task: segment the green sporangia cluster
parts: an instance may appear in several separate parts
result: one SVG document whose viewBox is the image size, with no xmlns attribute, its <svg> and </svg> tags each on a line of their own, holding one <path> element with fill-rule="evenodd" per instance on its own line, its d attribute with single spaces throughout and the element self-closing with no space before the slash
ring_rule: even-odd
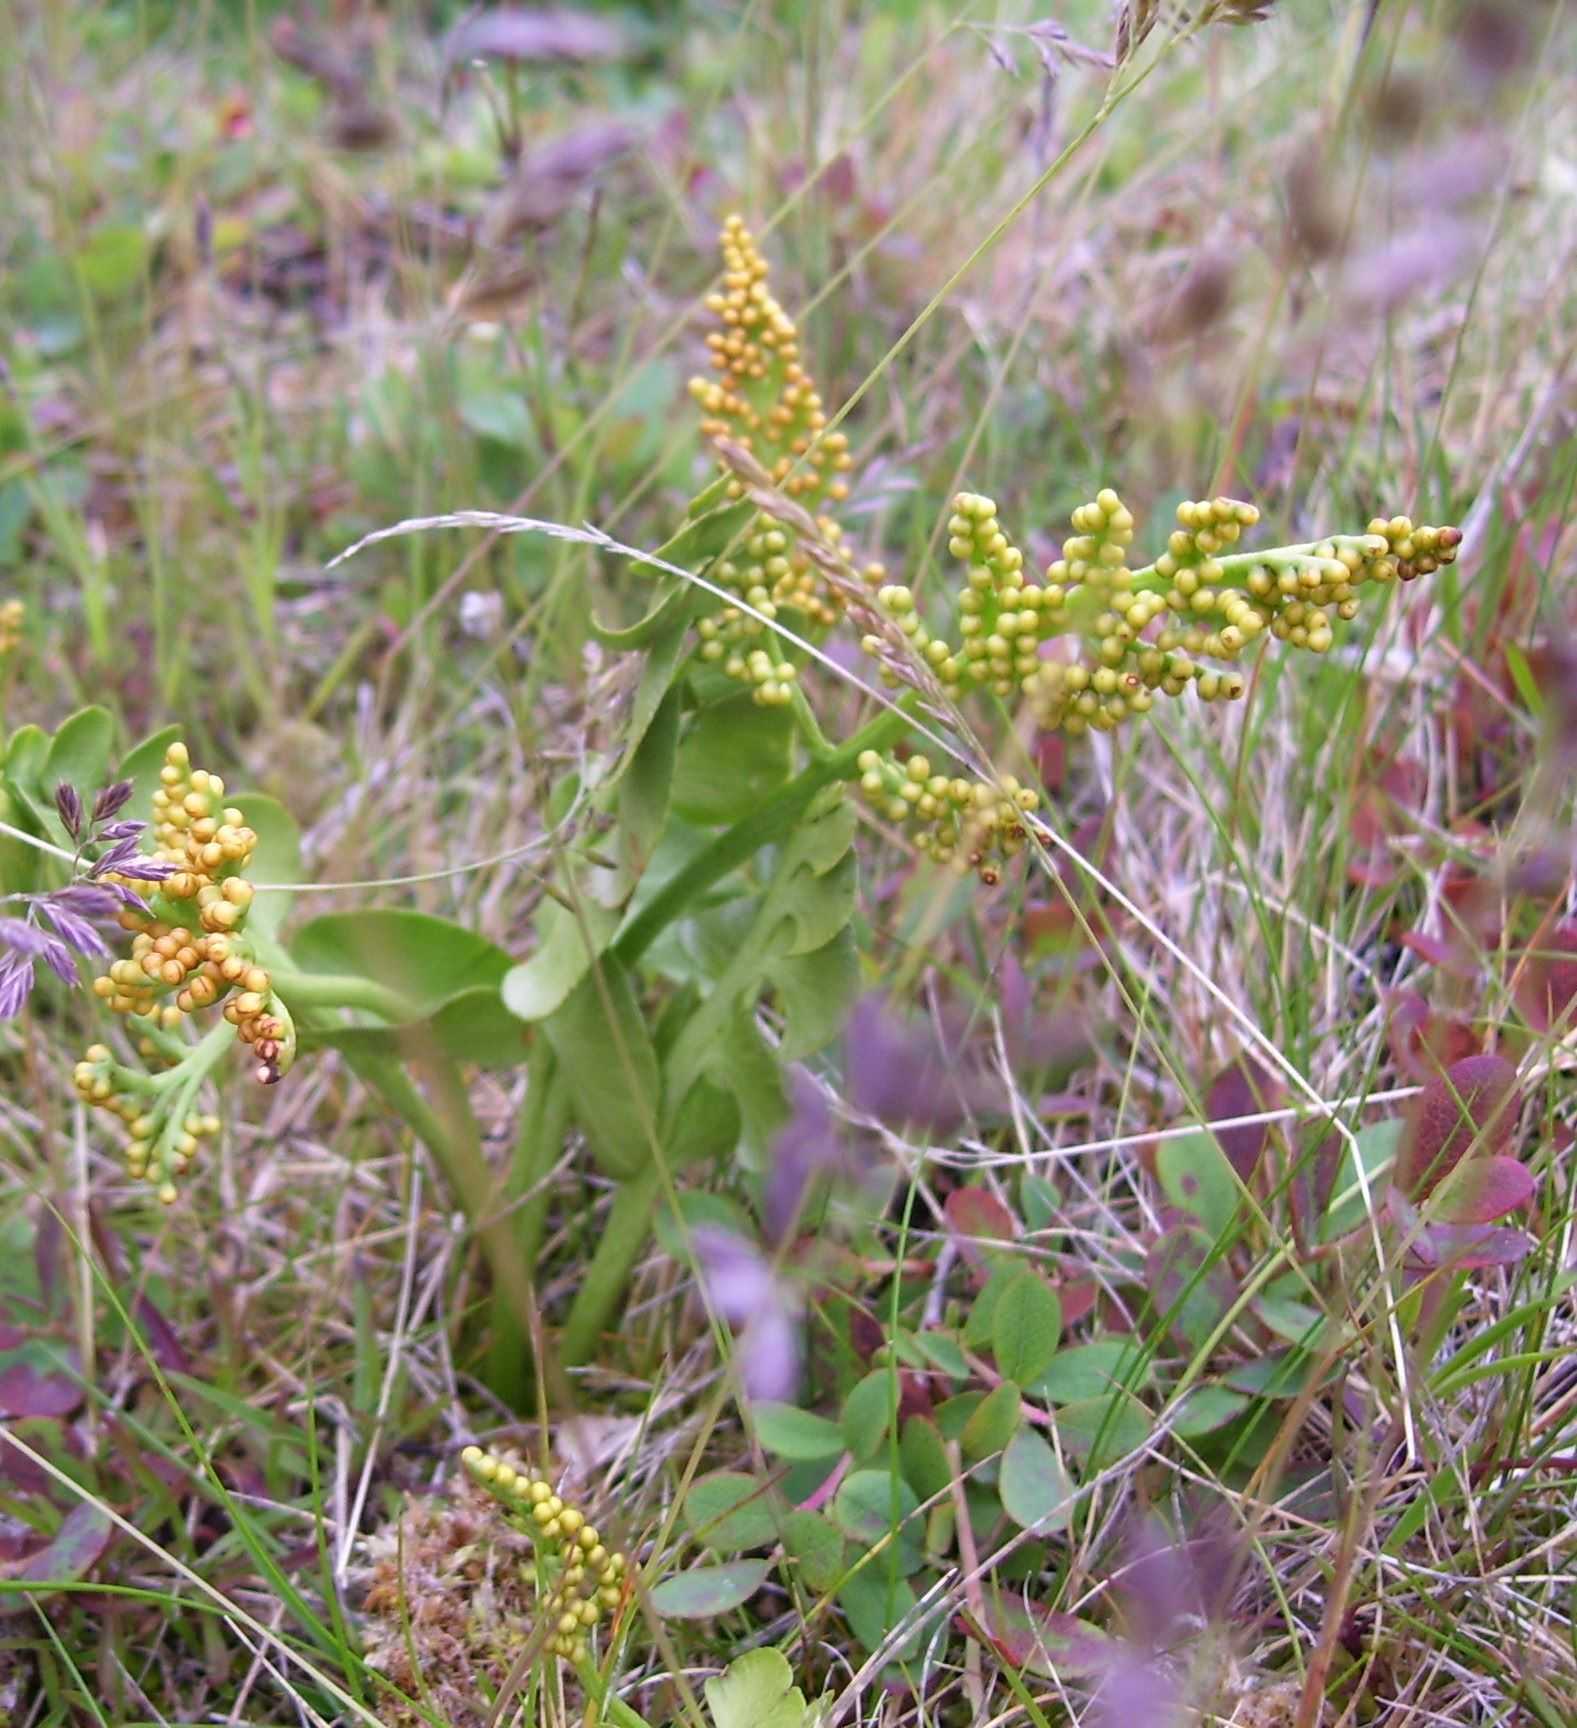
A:
<svg viewBox="0 0 1577 1728">
<path fill-rule="evenodd" d="M 180 1038 L 189 1016 L 223 1002 L 222 1015 L 253 1059 L 254 1077 L 270 1085 L 288 1071 L 297 1041 L 289 1012 L 274 992 L 269 971 L 258 963 L 244 929 L 255 891 L 245 875 L 258 839 L 239 808 L 226 804 L 220 778 L 192 766 L 185 744 L 170 743 L 151 802 L 156 847 L 151 860 L 166 870 L 142 903 L 123 909 L 119 922 L 132 936 L 130 956 L 115 960 L 93 984 L 94 993 L 135 1030 L 140 1055 L 169 1065 L 159 1074 L 118 1060 L 106 1044 L 91 1045 L 74 1069 L 74 1086 L 84 1101 L 121 1118 L 130 1135 L 125 1151 L 128 1176 L 153 1183 L 162 1202 L 170 1204 L 202 1138 L 218 1131 L 218 1119 L 196 1110 L 196 1095 L 211 1063 L 195 1059 L 199 1049 Z M 147 890 L 144 879 L 109 875 L 104 880 Z"/>
<path fill-rule="evenodd" d="M 610 1549 L 580 1509 L 566 1502 L 547 1481 L 505 1457 L 474 1445 L 464 1449 L 460 1458 L 470 1477 L 492 1494 L 513 1523 L 532 1537 L 549 1569 L 549 1580 L 540 1602 L 549 1625 L 551 1648 L 564 1659 L 577 1663 L 587 1655 L 589 1633 L 622 1601 L 628 1565 L 624 1554 Z"/>
<path fill-rule="evenodd" d="M 851 460 L 843 434 L 826 434 L 823 402 L 801 365 L 798 329 L 769 290 L 767 263 L 740 217 L 730 216 L 721 234 L 725 284 L 707 303 L 724 327 L 707 337 L 717 378 L 692 380 L 708 437 L 741 446 L 790 503 L 786 512 L 758 515 L 748 533 L 713 565 L 712 576 L 761 616 L 728 605 L 699 623 L 700 656 L 750 687 L 765 706 L 791 703 L 796 667 L 769 626 L 783 616 L 798 631 L 824 632 L 852 610 L 883 683 L 956 701 L 977 693 L 1023 706 L 1038 727 L 1072 736 L 1110 731 L 1189 690 L 1206 702 L 1238 700 L 1247 686 L 1234 663 L 1263 636 L 1318 654 L 1331 648 L 1335 623 L 1355 617 L 1363 588 L 1410 581 L 1453 561 L 1462 535 L 1455 527 L 1415 526 L 1408 517 L 1374 518 L 1363 532 L 1259 551 L 1240 550 L 1241 536 L 1259 522 L 1254 505 L 1223 497 L 1181 503 L 1164 550 L 1150 564 L 1134 564 L 1135 517 L 1113 488 L 1073 510 L 1070 535 L 1039 579 L 1005 530 L 990 497 L 961 491 L 947 523 L 949 552 L 963 567 L 949 633 L 933 629 L 909 586 L 888 582 L 881 563 L 859 563 L 830 516 L 793 516 L 842 499 Z M 994 883 L 1003 862 L 1022 847 L 1038 795 L 1009 777 L 995 784 L 933 773 L 927 758 L 890 749 L 868 749 L 858 757 L 858 784 L 878 815 L 903 827 L 923 853 Z M 724 450 L 735 498 L 746 488 Z"/>
</svg>

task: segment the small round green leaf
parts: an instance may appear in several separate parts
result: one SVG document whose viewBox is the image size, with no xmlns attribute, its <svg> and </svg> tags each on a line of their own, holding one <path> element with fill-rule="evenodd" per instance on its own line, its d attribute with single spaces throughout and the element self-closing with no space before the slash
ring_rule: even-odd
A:
<svg viewBox="0 0 1577 1728">
<path fill-rule="evenodd" d="M 786 1550 L 798 1564 L 799 1575 L 808 1589 L 821 1593 L 835 1589 L 846 1571 L 845 1544 L 842 1534 L 823 1514 L 797 1509 L 786 1514 L 783 1522 L 782 1539 Z"/>
<path fill-rule="evenodd" d="M 992 1318 L 992 1346 L 999 1372 L 1022 1385 L 1032 1383 L 1050 1364 L 1055 1356 L 1061 1328 L 1061 1306 L 1057 1295 L 1034 1268 L 1021 1265 L 998 1299 Z"/>
<path fill-rule="evenodd" d="M 881 1367 L 864 1376 L 851 1390 L 845 1400 L 841 1420 L 841 1428 L 845 1446 L 858 1459 L 870 1458 L 879 1450 L 894 1421 L 898 1397 L 897 1375 L 891 1368 Z"/>
<path fill-rule="evenodd" d="M 840 1426 L 824 1416 L 782 1403 L 764 1402 L 752 1406 L 757 1436 L 763 1449 L 771 1455 L 796 1462 L 811 1461 L 840 1456 L 844 1449 L 844 1438 Z"/>
<path fill-rule="evenodd" d="M 1020 1423 L 1022 1394 L 1018 1385 L 1010 1380 L 1005 1380 L 984 1398 L 964 1426 L 960 1441 L 963 1457 L 970 1462 L 979 1462 L 1001 1453 Z"/>
<path fill-rule="evenodd" d="M 1072 1514 L 1072 1486 L 1052 1447 L 1032 1428 L 1025 1424 L 1014 1434 L 1003 1453 L 998 1488 L 1005 1511 L 1021 1528 L 1045 1532 L 1065 1529 Z"/>
<path fill-rule="evenodd" d="M 717 1472 L 694 1481 L 684 1502 L 685 1522 L 699 1541 L 720 1554 L 769 1545 L 779 1539 L 781 1520 L 768 1488 L 761 1481 L 737 1472 Z"/>
<path fill-rule="evenodd" d="M 649 1600 L 658 1613 L 667 1618 L 704 1619 L 728 1612 L 746 1602 L 763 1585 L 773 1562 L 764 1559 L 734 1560 L 721 1565 L 697 1566 L 662 1581 L 651 1589 Z"/>
</svg>

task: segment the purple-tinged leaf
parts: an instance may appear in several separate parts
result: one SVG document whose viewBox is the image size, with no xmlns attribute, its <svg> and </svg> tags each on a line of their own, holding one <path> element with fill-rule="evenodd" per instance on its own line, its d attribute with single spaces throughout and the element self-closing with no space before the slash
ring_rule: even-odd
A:
<svg viewBox="0 0 1577 1728">
<path fill-rule="evenodd" d="M 1447 1224 L 1484 1225 L 1530 1204 L 1536 1187 L 1532 1173 L 1514 1157 L 1497 1156 L 1486 1158 L 1473 1158 L 1461 1164 L 1435 1192 L 1429 1210 Z"/>
<path fill-rule="evenodd" d="M 1568 919 L 1556 924 L 1524 961 L 1516 997 L 1524 1015 L 1537 1030 L 1545 1032 L 1558 1025 L 1569 1030 L 1577 996 L 1577 920 Z"/>
<path fill-rule="evenodd" d="M 1047 1609 L 1009 1594 L 992 1594 L 982 1602 L 983 1623 L 980 1628 L 1001 1657 L 1016 1668 L 1048 1678 L 1058 1675 L 1084 1678 L 1101 1673 L 1116 1649 L 1112 1641 L 1095 1626 L 1072 1615 Z M 956 1621 L 962 1631 L 970 1634 L 977 1629 L 962 1615 Z"/>
<path fill-rule="evenodd" d="M 114 1526 L 108 1516 L 95 1505 L 79 1501 L 67 1514 L 49 1542 L 16 1567 L 8 1569 L 14 1579 L 41 1584 L 67 1584 L 81 1579 L 102 1557 L 114 1532 Z"/>
<path fill-rule="evenodd" d="M 1144 1277 L 1156 1315 L 1165 1317 L 1178 1338 L 1191 1349 L 1199 1349 L 1212 1334 L 1237 1296 L 1237 1284 L 1224 1262 L 1214 1255 L 1211 1237 L 1189 1222 L 1172 1223 L 1153 1244 L 1146 1258 Z"/>
<path fill-rule="evenodd" d="M 1211 1084 L 1207 1098 L 1208 1117 L 1212 1123 L 1268 1112 L 1280 1106 L 1282 1090 L 1259 1064 L 1247 1057 L 1240 1057 L 1223 1069 Z M 1265 1151 L 1270 1125 L 1264 1123 L 1214 1128 L 1216 1139 L 1239 1179 L 1247 1184 Z"/>
<path fill-rule="evenodd" d="M 150 1353 L 164 1371 L 189 1375 L 193 1372 L 192 1362 L 172 1327 L 161 1311 L 145 1293 L 139 1297 L 134 1308 L 134 1314 Z"/>
<path fill-rule="evenodd" d="M 1411 1271 L 1455 1270 L 1462 1271 L 1516 1265 L 1536 1246 L 1531 1237 L 1518 1229 L 1488 1224 L 1459 1224 L 1437 1223 L 1424 1226 L 1415 1240 L 1408 1244 L 1404 1262 Z"/>
<path fill-rule="evenodd" d="M 470 17 L 455 29 L 444 48 L 445 64 L 452 67 L 472 60 L 492 58 L 518 62 L 592 62 L 618 59 L 628 51 L 628 37 L 614 20 L 566 7 L 533 8 L 502 6 Z"/>
<path fill-rule="evenodd" d="M 64 1366 L 72 1360 L 57 1348 L 34 1338 L 0 1357 L 0 1417 L 60 1417 L 75 1411 L 85 1399 L 85 1391 L 78 1377 Z"/>
<path fill-rule="evenodd" d="M 1520 1108 L 1514 1069 L 1501 1057 L 1481 1054 L 1454 1062 L 1445 1073 L 1429 1079 L 1411 1114 L 1410 1130 L 1398 1160 L 1394 1181 L 1406 1196 L 1415 1201 L 1423 1199 L 1470 1155 L 1476 1158 L 1494 1156 L 1506 1151 Z"/>
<path fill-rule="evenodd" d="M 959 1188 L 949 1194 L 944 1204 L 944 1214 L 949 1228 L 960 1238 L 959 1247 L 965 1259 L 975 1266 L 985 1265 L 990 1256 L 990 1242 L 1013 1242 L 1021 1232 L 1018 1220 L 1006 1205 L 987 1190 L 976 1188 Z"/>
</svg>

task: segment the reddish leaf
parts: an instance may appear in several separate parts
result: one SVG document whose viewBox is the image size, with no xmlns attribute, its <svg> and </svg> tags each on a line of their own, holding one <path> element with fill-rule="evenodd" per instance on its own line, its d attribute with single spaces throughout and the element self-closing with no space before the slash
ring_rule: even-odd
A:
<svg viewBox="0 0 1577 1728">
<path fill-rule="evenodd" d="M 1069 1329 L 1093 1311 L 1099 1292 L 1099 1286 L 1093 1277 L 1078 1277 L 1053 1281 L 1060 1302 L 1064 1327 Z"/>
<path fill-rule="evenodd" d="M 1220 1072 L 1209 1089 L 1207 1100 L 1208 1116 L 1213 1122 L 1270 1111 L 1278 1107 L 1282 1093 L 1270 1075 L 1253 1059 L 1241 1056 Z M 1240 1180 L 1247 1183 L 1263 1154 L 1269 1136 L 1269 1124 L 1254 1124 L 1235 1127 L 1217 1127 L 1214 1131 L 1219 1145 Z"/>
<path fill-rule="evenodd" d="M 79 1501 L 66 1516 L 50 1541 L 10 1571 L 14 1578 L 39 1583 L 67 1583 L 81 1578 L 102 1556 L 115 1529 L 109 1518 L 94 1505 Z"/>
<path fill-rule="evenodd" d="M 171 1326 L 159 1309 L 147 1295 L 143 1294 L 138 1298 L 134 1311 L 150 1353 L 164 1371 L 191 1375 L 192 1363 Z"/>
<path fill-rule="evenodd" d="M 5 1354 L 0 1371 L 0 1417 L 60 1417 L 71 1413 L 83 1402 L 85 1391 L 79 1380 L 63 1365 L 75 1359 L 36 1338 Z"/>
<path fill-rule="evenodd" d="M 982 1624 L 976 1624 L 963 1614 L 955 1622 L 965 1634 L 982 1632 L 1003 1660 L 1017 1668 L 1049 1677 L 1055 1673 L 1086 1677 L 1102 1672 L 1114 1647 L 1102 1632 L 1072 1615 L 1045 1609 L 1013 1596 L 997 1596 L 982 1603 Z"/>
<path fill-rule="evenodd" d="M 1442 1223 L 1425 1226 L 1416 1242 L 1409 1246 L 1408 1261 L 1410 1269 L 1431 1270 L 1442 1268 L 1465 1271 L 1518 1264 L 1535 1245 L 1527 1233 L 1511 1228 L 1487 1224 L 1459 1225 Z"/>
<path fill-rule="evenodd" d="M 1437 1190 L 1433 1208 L 1447 1224 L 1483 1225 L 1528 1205 L 1534 1194 L 1535 1183 L 1531 1172 L 1515 1158 L 1503 1156 L 1474 1158 L 1460 1165 Z"/>
<path fill-rule="evenodd" d="M 1388 1030 L 1390 1046 L 1397 1064 L 1410 1079 L 1421 1082 L 1438 1076 L 1442 1069 L 1476 1053 L 1480 1041 L 1468 1022 L 1435 1013 L 1415 990 L 1392 992 L 1387 999 L 1390 1016 Z"/>
<path fill-rule="evenodd" d="M 1554 927 L 1525 959 L 1517 993 L 1518 1001 L 1524 1015 L 1537 1030 L 1546 1031 L 1559 1024 L 1568 1026 L 1577 1000 L 1577 920 L 1564 920 Z"/>
<path fill-rule="evenodd" d="M 1173 1333 L 1190 1349 L 1198 1349 L 1214 1331 L 1238 1294 L 1236 1282 L 1225 1263 L 1214 1258 L 1212 1239 L 1189 1222 L 1177 1222 L 1164 1231 L 1153 1244 L 1146 1258 L 1144 1280 L 1157 1316 L 1168 1316 Z"/>
<path fill-rule="evenodd" d="M 974 1265 L 983 1265 L 988 1253 L 976 1239 L 984 1238 L 988 1241 L 1011 1242 L 1019 1235 L 1019 1224 L 1007 1206 L 988 1191 L 978 1188 L 960 1188 L 948 1195 L 944 1205 L 945 1218 L 950 1228 L 961 1238 L 960 1247 L 964 1257 Z"/>
<path fill-rule="evenodd" d="M 1503 1058 L 1483 1054 L 1454 1062 L 1444 1075 L 1432 1076 L 1413 1109 L 1410 1130 L 1398 1160 L 1394 1181 L 1404 1194 L 1417 1202 L 1427 1195 L 1467 1156 L 1488 1157 L 1505 1151 L 1521 1105 L 1515 1087 L 1515 1071 Z"/>
<path fill-rule="evenodd" d="M 1446 970 L 1467 971 L 1458 950 L 1445 939 L 1416 931 L 1407 931 L 1400 938 L 1401 945 L 1415 953 L 1428 964 Z"/>
</svg>

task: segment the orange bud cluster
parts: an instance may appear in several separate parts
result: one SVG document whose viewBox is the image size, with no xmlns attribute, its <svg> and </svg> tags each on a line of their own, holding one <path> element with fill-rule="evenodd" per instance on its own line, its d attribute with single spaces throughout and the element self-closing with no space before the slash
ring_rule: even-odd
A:
<svg viewBox="0 0 1577 1728">
<path fill-rule="evenodd" d="M 588 1651 L 588 1636 L 608 1612 L 618 1609 L 625 1590 L 627 1563 L 624 1554 L 610 1549 L 582 1511 L 556 1494 L 549 1483 L 507 1457 L 469 1445 L 461 1455 L 468 1474 L 493 1495 L 516 1526 L 531 1534 L 555 1565 L 555 1574 L 541 1600 L 554 1652 L 571 1662 L 583 1659 Z"/>
<path fill-rule="evenodd" d="M 95 1046 L 76 1068 L 77 1090 L 87 1101 L 120 1115 L 132 1129 L 126 1153 L 128 1173 L 155 1182 L 164 1201 L 176 1198 L 174 1180 L 184 1173 L 196 1149 L 196 1138 L 217 1128 L 217 1119 L 195 1113 L 190 1106 L 211 1059 L 166 1038 L 191 1015 L 223 1003 L 223 1016 L 250 1051 L 256 1080 L 269 1085 L 289 1068 L 296 1046 L 293 1023 L 243 930 L 255 891 L 243 874 L 258 841 L 239 809 L 223 804 L 224 786 L 218 777 L 192 767 L 184 743 L 170 744 L 152 800 L 156 859 L 174 868 L 153 888 L 146 905 L 123 910 L 119 922 L 132 936 L 130 956 L 114 960 L 92 990 L 115 1013 L 145 1019 L 158 1038 L 141 1040 L 144 1053 L 173 1059 L 173 1071 L 158 1078 L 114 1064 L 104 1046 Z"/>
</svg>

